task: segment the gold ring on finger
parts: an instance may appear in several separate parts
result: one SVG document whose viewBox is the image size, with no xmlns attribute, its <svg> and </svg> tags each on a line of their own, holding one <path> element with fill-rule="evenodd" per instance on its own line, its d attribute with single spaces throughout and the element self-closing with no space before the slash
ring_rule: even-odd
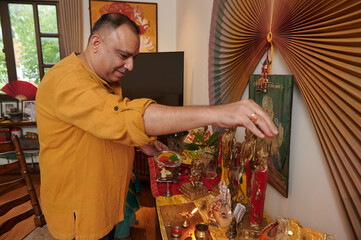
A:
<svg viewBox="0 0 361 240">
<path fill-rule="evenodd" d="M 259 115 L 257 113 L 253 113 L 250 118 L 250 119 L 254 124 L 258 119 Z"/>
</svg>

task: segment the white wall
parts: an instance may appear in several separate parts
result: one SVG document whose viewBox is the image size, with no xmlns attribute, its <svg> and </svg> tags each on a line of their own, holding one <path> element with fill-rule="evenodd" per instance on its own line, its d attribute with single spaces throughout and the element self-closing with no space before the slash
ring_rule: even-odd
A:
<svg viewBox="0 0 361 240">
<path fill-rule="evenodd" d="M 187 0 L 177 1 L 177 50 L 185 52 L 185 88 L 184 105 L 194 105 L 209 104 L 208 97 L 208 51 L 209 29 L 211 20 L 210 18 L 212 7 L 211 1 L 207 0 L 199 0 L 195 1 Z"/>
<path fill-rule="evenodd" d="M 305 103 L 296 84 L 294 87 L 291 130 L 289 196 L 285 198 L 276 191 L 272 186 L 268 185 L 266 197 L 265 210 L 272 218 L 279 216 L 299 219 L 303 226 L 335 235 L 335 239 L 352 239 L 352 231 L 344 212 L 332 178 L 325 160 Z M 208 104 L 208 44 L 213 1 L 205 0 L 178 0 L 177 5 L 177 50 L 185 51 L 185 76 L 186 104 Z M 290 74 L 290 71 L 276 48 L 274 56 L 273 74 Z M 256 69 L 255 73 L 260 73 L 260 64 Z M 248 99 L 248 88 L 243 97 Z"/>
<path fill-rule="evenodd" d="M 176 0 L 132 0 L 132 2 L 146 2 L 157 3 L 158 16 L 158 52 L 171 51 L 176 51 Z M 89 0 L 82 0 L 83 6 L 83 24 L 84 34 L 83 45 L 85 50 L 85 46 L 86 48 L 88 38 L 90 34 L 90 19 L 89 4 Z"/>
</svg>

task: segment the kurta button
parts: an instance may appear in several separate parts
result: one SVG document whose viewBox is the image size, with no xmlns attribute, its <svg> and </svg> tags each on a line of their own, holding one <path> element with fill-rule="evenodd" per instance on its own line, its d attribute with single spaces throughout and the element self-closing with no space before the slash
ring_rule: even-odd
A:
<svg viewBox="0 0 361 240">
<path fill-rule="evenodd" d="M 118 106 L 115 106 L 114 109 L 116 111 L 118 111 Z"/>
</svg>

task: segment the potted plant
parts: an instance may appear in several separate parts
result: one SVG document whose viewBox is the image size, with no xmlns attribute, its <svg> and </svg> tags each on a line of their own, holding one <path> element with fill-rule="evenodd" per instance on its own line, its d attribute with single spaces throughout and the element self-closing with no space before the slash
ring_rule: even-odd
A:
<svg viewBox="0 0 361 240">
<path fill-rule="evenodd" d="M 220 132 L 218 131 L 211 134 L 207 127 L 204 127 L 193 131 L 189 133 L 185 140 L 186 144 L 184 146 L 188 154 L 192 160 L 191 168 L 192 169 L 192 165 L 198 165 L 197 169 L 199 170 L 199 165 L 203 165 L 202 178 L 211 179 L 215 178 L 217 175 L 217 158 L 219 150 L 218 147 Z M 197 182 L 199 178 L 199 174 L 197 178 L 191 174 L 189 178 L 193 178 Z"/>
</svg>

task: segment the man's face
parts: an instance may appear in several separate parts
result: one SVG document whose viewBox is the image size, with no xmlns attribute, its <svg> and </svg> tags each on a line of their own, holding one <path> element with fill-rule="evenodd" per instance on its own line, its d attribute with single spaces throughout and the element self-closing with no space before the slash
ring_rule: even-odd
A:
<svg viewBox="0 0 361 240">
<path fill-rule="evenodd" d="M 94 64 L 95 71 L 97 75 L 109 83 L 117 82 L 124 76 L 127 71 L 131 71 L 133 68 L 134 60 L 135 56 L 139 53 L 139 36 L 130 30 L 128 26 L 122 25 L 115 30 L 111 32 L 105 36 L 100 36 L 101 38 L 99 42 L 99 48 L 95 55 Z"/>
</svg>

